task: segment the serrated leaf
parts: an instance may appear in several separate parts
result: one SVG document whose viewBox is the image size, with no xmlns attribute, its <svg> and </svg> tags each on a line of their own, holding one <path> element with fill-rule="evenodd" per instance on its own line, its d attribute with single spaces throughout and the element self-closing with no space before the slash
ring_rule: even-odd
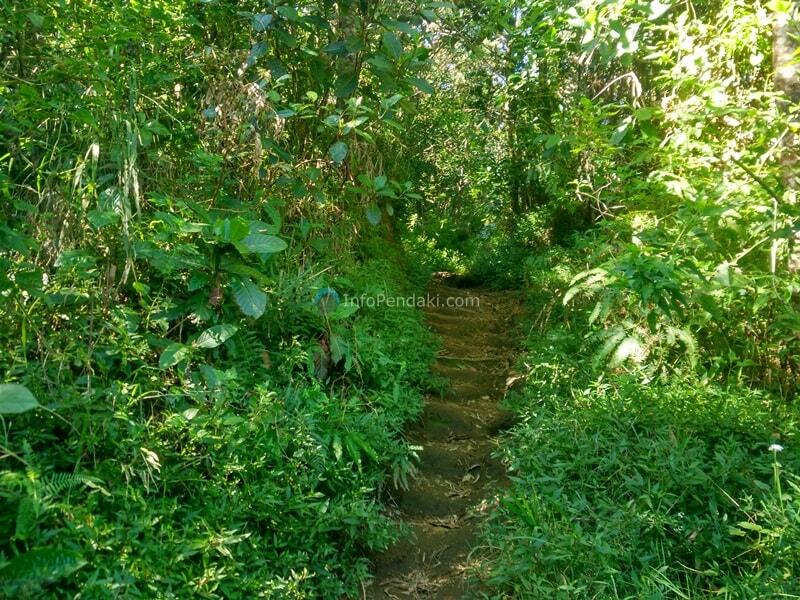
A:
<svg viewBox="0 0 800 600">
<path fill-rule="evenodd" d="M 343 141 L 338 141 L 333 144 L 329 148 L 328 152 L 332 160 L 337 164 L 342 162 L 346 156 L 348 151 L 348 147 Z"/>
<path fill-rule="evenodd" d="M 250 278 L 244 278 L 246 279 L 236 280 L 231 283 L 233 290 L 234 298 L 241 311 L 246 315 L 255 318 L 259 318 L 265 312 L 267 296 Z"/>
<path fill-rule="evenodd" d="M 40 406 L 39 402 L 28 388 L 19 384 L 0 384 L 0 414 L 18 414 L 26 412 Z"/>
<path fill-rule="evenodd" d="M 379 207 L 373 204 L 367 207 L 365 212 L 367 220 L 373 225 L 378 225 L 381 221 L 381 212 Z"/>
<path fill-rule="evenodd" d="M 194 347 L 210 349 L 218 347 L 226 341 L 236 333 L 238 329 L 236 326 L 228 324 L 221 324 L 209 328 L 202 333 L 193 343 Z"/>
<path fill-rule="evenodd" d="M 161 369 L 166 369 L 176 365 L 190 356 L 190 348 L 180 343 L 172 343 L 162 353 L 159 359 L 159 365 Z"/>
</svg>

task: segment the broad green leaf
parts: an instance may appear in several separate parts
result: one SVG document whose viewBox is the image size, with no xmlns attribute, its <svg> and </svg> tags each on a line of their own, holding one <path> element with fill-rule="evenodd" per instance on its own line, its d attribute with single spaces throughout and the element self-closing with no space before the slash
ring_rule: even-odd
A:
<svg viewBox="0 0 800 600">
<path fill-rule="evenodd" d="M 266 293 L 262 290 L 249 278 L 245 278 L 240 280 L 235 280 L 231 282 L 235 301 L 243 313 L 248 316 L 255 318 L 259 318 L 265 311 L 267 298 Z"/>
<path fill-rule="evenodd" d="M 394 65 L 387 59 L 381 55 L 376 55 L 365 61 L 380 71 L 391 71 L 394 69 Z"/>
<path fill-rule="evenodd" d="M 341 98 L 350 96 L 356 91 L 358 84 L 358 78 L 356 74 L 352 73 L 347 73 L 339 76 L 334 85 L 334 91 L 336 96 Z"/>
<path fill-rule="evenodd" d="M 229 324 L 221 324 L 209 328 L 202 333 L 193 343 L 194 347 L 210 349 L 218 347 L 236 333 L 238 329 L 237 327 Z"/>
<path fill-rule="evenodd" d="M 328 152 L 332 160 L 336 163 L 341 163 L 347 155 L 348 149 L 347 145 L 343 141 L 338 141 L 333 144 L 329 148 Z"/>
<path fill-rule="evenodd" d="M 35 28 L 41 28 L 44 23 L 44 17 L 38 13 L 32 12 L 27 15 L 28 18 Z"/>
<path fill-rule="evenodd" d="M 357 304 L 350 302 L 344 302 L 337 305 L 336 308 L 327 315 L 330 320 L 342 320 L 351 316 L 360 309 Z"/>
<path fill-rule="evenodd" d="M 408 77 L 407 81 L 416 87 L 421 91 L 427 94 L 434 94 L 434 88 L 426 81 L 420 78 L 414 77 Z"/>
<path fill-rule="evenodd" d="M 346 355 L 349 351 L 349 347 L 348 345 L 341 336 L 335 334 L 331 335 L 329 344 L 332 363 L 337 365 Z"/>
<path fill-rule="evenodd" d="M 268 50 L 268 46 L 265 42 L 261 41 L 253 45 L 246 59 L 247 66 L 252 66 L 256 63 L 258 59 L 267 54 Z"/>
<path fill-rule="evenodd" d="M 19 384 L 0 384 L 0 414 L 17 414 L 24 413 L 41 405 L 27 387 Z"/>
<path fill-rule="evenodd" d="M 273 16 L 270 14 L 264 13 L 260 13 L 253 16 L 251 22 L 253 29 L 258 32 L 262 32 L 269 28 L 273 20 Z"/>
<path fill-rule="evenodd" d="M 396 31 L 400 31 L 410 36 L 414 36 L 417 32 L 412 25 L 406 22 L 387 18 L 381 20 L 381 23 L 388 29 Z"/>
<path fill-rule="evenodd" d="M 381 107 L 385 109 L 391 108 L 393 106 L 398 102 L 403 99 L 404 95 L 396 94 L 392 96 L 381 101 Z"/>
<path fill-rule="evenodd" d="M 191 352 L 190 348 L 180 343 L 172 343 L 162 353 L 159 360 L 159 365 L 161 369 L 166 369 L 176 365 L 190 356 Z"/>
<path fill-rule="evenodd" d="M 259 254 L 274 253 L 282 251 L 287 248 L 286 242 L 282 239 L 276 236 L 257 233 L 251 233 L 241 240 L 240 245 L 247 249 L 248 251 Z"/>
<path fill-rule="evenodd" d="M 619 146 L 627 135 L 630 125 L 630 121 L 626 119 L 615 129 L 610 139 L 611 144 L 615 146 Z"/>
<path fill-rule="evenodd" d="M 367 207 L 365 212 L 367 220 L 373 225 L 378 225 L 381 221 L 381 212 L 378 206 L 373 204 Z"/>
<path fill-rule="evenodd" d="M 395 34 L 390 31 L 385 31 L 382 38 L 383 42 L 383 45 L 387 52 L 392 58 L 397 59 L 401 57 L 403 53 L 403 45 Z"/>
</svg>

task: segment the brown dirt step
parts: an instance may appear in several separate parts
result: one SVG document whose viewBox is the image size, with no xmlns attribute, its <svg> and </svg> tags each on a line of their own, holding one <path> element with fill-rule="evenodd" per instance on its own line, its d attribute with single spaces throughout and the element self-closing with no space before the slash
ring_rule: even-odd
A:
<svg viewBox="0 0 800 600">
<path fill-rule="evenodd" d="M 490 436 L 511 426 L 514 421 L 514 413 L 491 403 L 471 404 L 462 404 L 450 401 L 436 401 L 432 400 L 427 403 L 422 416 L 421 422 L 412 427 L 411 431 L 415 433 L 425 433 L 424 439 L 431 440 L 442 440 L 467 437 Z"/>
</svg>

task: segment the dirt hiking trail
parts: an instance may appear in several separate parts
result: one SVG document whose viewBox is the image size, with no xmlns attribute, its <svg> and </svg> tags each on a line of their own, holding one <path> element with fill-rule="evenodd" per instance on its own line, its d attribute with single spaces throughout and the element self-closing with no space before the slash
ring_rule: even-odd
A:
<svg viewBox="0 0 800 600">
<path fill-rule="evenodd" d="M 442 339 L 442 347 L 433 368 L 434 373 L 449 380 L 449 385 L 442 394 L 428 395 L 422 418 L 407 431 L 409 443 L 422 447 L 417 477 L 410 481 L 408 490 L 395 492 L 394 499 L 398 516 L 411 532 L 375 560 L 374 580 L 365 591 L 365 598 L 380 600 L 397 599 L 462 599 L 477 591 L 476 584 L 470 585 L 468 572 L 476 565 L 471 553 L 480 524 L 495 504 L 498 493 L 505 484 L 504 467 L 492 454 L 496 447 L 495 436 L 513 423 L 512 413 L 499 407 L 514 356 L 513 332 L 520 307 L 517 294 L 472 288 L 460 288 L 454 279 L 439 275 L 431 284 L 430 294 L 437 299 L 436 306 L 426 309 L 426 322 Z"/>
</svg>

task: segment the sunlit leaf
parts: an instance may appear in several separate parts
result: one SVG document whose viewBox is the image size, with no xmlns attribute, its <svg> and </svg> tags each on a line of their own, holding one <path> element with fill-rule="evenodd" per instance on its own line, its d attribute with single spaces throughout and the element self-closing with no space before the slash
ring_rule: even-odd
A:
<svg viewBox="0 0 800 600">
<path fill-rule="evenodd" d="M 189 357 L 191 353 L 190 348 L 180 343 L 172 343 L 162 353 L 159 359 L 159 366 L 163 369 L 169 368 L 176 365 Z"/>
<path fill-rule="evenodd" d="M 246 315 L 255 318 L 259 318 L 265 312 L 267 296 L 265 292 L 261 289 L 249 278 L 236 279 L 231 282 L 234 298 L 241 311 Z"/>
<path fill-rule="evenodd" d="M 0 384 L 0 414 L 18 414 L 26 412 L 40 406 L 37 400 L 27 387 L 19 384 Z"/>
<path fill-rule="evenodd" d="M 229 324 L 220 324 L 209 328 L 202 333 L 193 343 L 194 347 L 209 349 L 215 348 L 221 345 L 236 333 L 238 329 L 237 327 Z"/>
</svg>

